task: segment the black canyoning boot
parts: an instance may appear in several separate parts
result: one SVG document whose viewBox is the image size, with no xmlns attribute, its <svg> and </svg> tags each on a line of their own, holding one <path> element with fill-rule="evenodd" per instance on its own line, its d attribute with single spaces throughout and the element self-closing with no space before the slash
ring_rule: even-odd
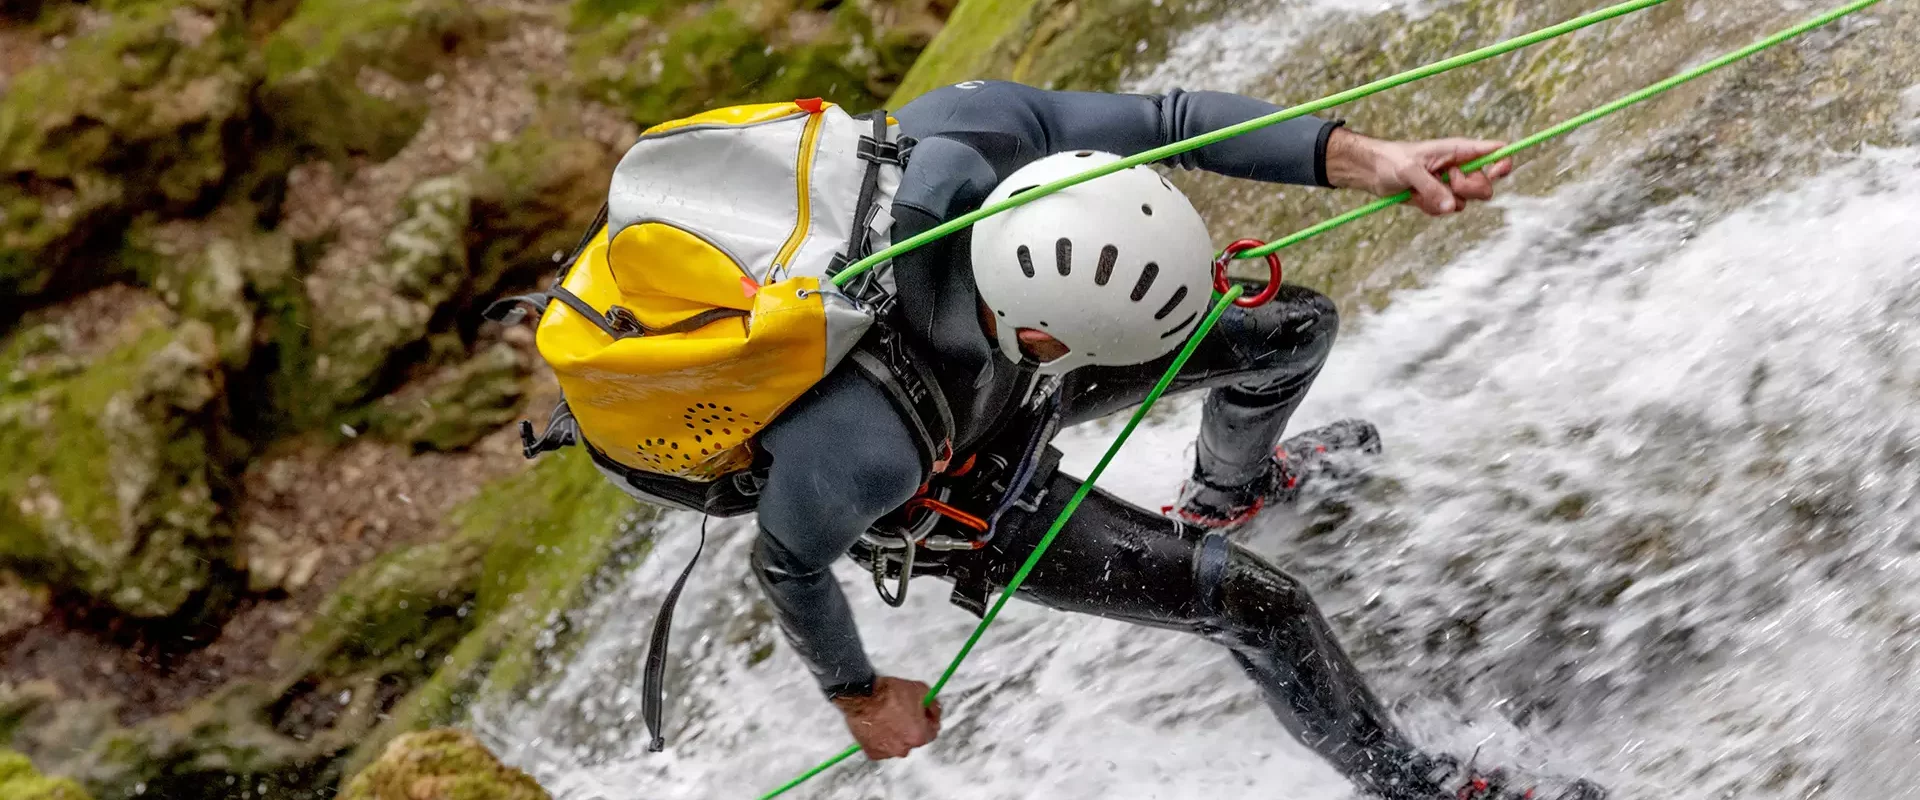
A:
<svg viewBox="0 0 1920 800">
<path fill-rule="evenodd" d="M 1464 767 L 1452 756 L 1429 756 L 1422 754 L 1413 757 L 1405 767 L 1399 778 L 1386 785 L 1375 786 L 1372 793 L 1386 800 L 1606 800 L 1608 793 L 1602 786 L 1585 779 L 1562 779 L 1527 775 L 1514 770 L 1500 768 L 1485 769 L 1470 762 Z"/>
<path fill-rule="evenodd" d="M 1336 457 L 1340 454 L 1380 454 L 1382 447 L 1377 427 L 1363 420 L 1347 419 L 1298 434 L 1281 442 L 1270 457 L 1266 474 L 1243 486 L 1225 487 L 1209 482 L 1197 468 L 1183 487 L 1176 505 L 1162 509 L 1183 522 L 1210 529 L 1231 528 L 1245 523 L 1269 505 L 1294 503 L 1307 483 L 1339 485 L 1361 475 L 1352 459 Z"/>
</svg>

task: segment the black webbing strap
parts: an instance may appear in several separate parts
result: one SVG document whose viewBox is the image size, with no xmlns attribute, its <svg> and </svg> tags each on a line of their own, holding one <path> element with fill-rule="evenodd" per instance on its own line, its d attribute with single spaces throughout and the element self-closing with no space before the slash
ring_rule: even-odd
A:
<svg viewBox="0 0 1920 800">
<path fill-rule="evenodd" d="M 580 440 L 578 424 L 566 401 L 562 400 L 554 408 L 544 430 L 536 437 L 531 421 L 521 420 L 520 429 L 524 458 L 532 459 L 543 453 L 573 445 Z"/>
<path fill-rule="evenodd" d="M 592 237 L 609 221 L 609 204 L 604 201 L 596 215 L 595 219 L 588 227 L 576 244 L 572 251 L 563 262 L 554 284 L 557 286 L 566 279 L 571 268 L 591 241 Z"/>
<path fill-rule="evenodd" d="M 891 329 L 883 315 L 848 355 L 849 360 L 875 381 L 910 424 L 922 457 L 923 466 L 929 477 L 952 456 L 952 436 L 955 427 L 951 410 L 935 378 L 918 355 L 910 351 L 908 344 Z"/>
<path fill-rule="evenodd" d="M 503 323 L 517 322 L 529 307 L 543 312 L 549 301 L 558 300 L 594 324 L 611 338 L 617 340 L 634 336 L 685 333 L 724 319 L 751 316 L 750 311 L 728 308 L 713 308 L 662 328 L 648 328 L 629 310 L 619 306 L 610 308 L 608 313 L 603 314 L 563 286 L 556 285 L 547 291 L 507 297 L 491 303 L 483 313 L 486 318 Z"/>
<path fill-rule="evenodd" d="M 826 273 L 828 278 L 834 277 L 848 265 L 872 253 L 872 222 L 877 211 L 876 205 L 880 173 L 883 166 L 904 166 L 914 140 L 903 137 L 900 142 L 887 141 L 887 113 L 883 110 L 876 110 L 860 116 L 869 120 L 873 127 L 872 136 L 861 136 L 857 149 L 857 156 L 867 162 L 854 211 L 853 224 L 847 249 L 831 258 Z M 871 288 L 870 279 L 862 278 L 862 287 Z"/>
<path fill-rule="evenodd" d="M 663 721 L 664 672 L 668 655 L 668 644 L 673 613 L 678 600 L 692 571 L 698 562 L 704 547 L 709 517 L 703 516 L 700 532 L 700 539 L 692 556 L 664 600 L 657 614 L 653 628 L 643 676 L 643 717 L 651 737 L 648 747 L 649 752 L 662 752 L 666 741 L 661 733 Z"/>
</svg>

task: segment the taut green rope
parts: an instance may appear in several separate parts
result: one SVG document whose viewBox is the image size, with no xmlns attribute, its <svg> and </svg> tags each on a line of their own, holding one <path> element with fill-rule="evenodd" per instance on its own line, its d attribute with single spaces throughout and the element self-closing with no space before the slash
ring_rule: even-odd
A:
<svg viewBox="0 0 1920 800">
<path fill-rule="evenodd" d="M 1492 58 L 1667 1 L 1663 0 L 1630 0 L 1562 23 L 1379 80 L 1355 88 L 1220 129 L 1165 145 L 1059 180 L 964 215 L 856 261 L 832 279 L 836 285 L 843 285 L 879 264 L 961 230 L 985 218 L 1104 175 L 1164 159 L 1295 118 L 1337 106 L 1425 78 Z"/>
<path fill-rule="evenodd" d="M 1802 23 L 1629 94 L 1587 112 L 1535 133 L 1460 167 L 1463 172 L 1473 172 L 1666 92 L 1674 88 L 1876 4 L 1881 0 L 1858 0 L 1847 5 L 1828 11 Z M 1409 200 L 1413 194 L 1409 191 L 1375 201 L 1262 246 L 1237 253 L 1237 258 L 1254 258 L 1261 257 Z"/>
<path fill-rule="evenodd" d="M 858 261 L 834 280 L 842 284 L 866 269 L 1000 212 L 1036 198 L 1112 172 L 1164 158 L 1269 125 L 1471 63 L 1598 22 L 1656 4 L 1665 0 L 1635 0 L 1509 41 L 1254 120 L 1160 148 L 1055 183 L 961 217 Z M 1221 296 L 1087 477 L 922 701 L 923 706 L 931 703 L 952 678 L 1005 605 L 1014 596 L 1134 430 L 1168 388 L 1204 338 L 1244 289 L 1234 286 Z M 1881 0 L 1857 0 L 1795 26 L 1522 139 L 1463 167 L 1463 171 L 1477 170 L 1714 71 L 1871 6 Z M 1402 193 L 1373 203 L 1240 255 L 1255 258 L 1408 200 L 1412 194 Z M 759 798 L 765 800 L 781 795 L 859 752 L 855 744 Z"/>
</svg>

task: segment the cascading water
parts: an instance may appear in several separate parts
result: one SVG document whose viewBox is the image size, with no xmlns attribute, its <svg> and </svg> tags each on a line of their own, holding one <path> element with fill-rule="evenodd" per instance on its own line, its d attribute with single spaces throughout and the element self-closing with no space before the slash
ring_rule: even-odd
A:
<svg viewBox="0 0 1920 800">
<path fill-rule="evenodd" d="M 1605 178 L 1567 185 L 1544 197 L 1506 197 L 1499 229 L 1376 314 L 1352 320 L 1295 428 L 1353 414 L 1377 421 L 1388 440 L 1373 483 L 1349 498 L 1316 498 L 1300 514 L 1272 513 L 1239 536 L 1307 581 L 1365 671 L 1422 744 L 1495 762 L 1595 776 L 1622 797 L 1920 797 L 1920 442 L 1920 160 L 1920 148 L 1831 154 L 1813 176 L 1783 180 L 1757 201 L 1731 210 L 1697 193 L 1657 204 Z M 1352 790 L 1282 731 L 1222 651 L 1197 639 L 1013 604 L 946 692 L 947 725 L 938 743 L 901 762 L 846 764 L 799 790 L 806 797 L 1075 798 L 1344 797 Z M 841 721 L 778 638 L 746 567 L 750 522 L 715 521 L 707 554 L 679 608 L 666 753 L 646 754 L 638 688 L 652 613 L 692 546 L 698 519 L 674 516 L 658 526 L 656 553 L 579 618 L 590 631 L 551 681 L 527 697 L 479 709 L 476 726 L 563 799 L 744 797 L 777 784 L 847 743 Z M 877 665 L 886 673 L 932 679 L 975 620 L 946 602 L 944 584 L 920 580 L 905 609 L 886 609 L 850 563 L 841 573 Z M 1184 475 L 1197 409 L 1177 401 L 1135 436 L 1102 485 L 1149 508 L 1167 501 Z M 1062 435 L 1069 471 L 1085 473 L 1114 432 L 1098 423 Z M 1920 88 L 1905 112 L 1920 121 Z"/>
</svg>

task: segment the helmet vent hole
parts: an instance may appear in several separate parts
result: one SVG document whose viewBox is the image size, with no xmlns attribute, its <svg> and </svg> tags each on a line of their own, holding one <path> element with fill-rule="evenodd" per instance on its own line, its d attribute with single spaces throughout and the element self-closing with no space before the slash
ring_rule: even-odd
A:
<svg viewBox="0 0 1920 800">
<path fill-rule="evenodd" d="M 1042 327 L 1048 327 L 1048 322 L 1042 320 L 1037 323 Z"/>
<path fill-rule="evenodd" d="M 1069 276 L 1071 271 L 1072 241 L 1063 237 L 1056 241 L 1055 255 L 1058 273 L 1062 276 Z"/>
<path fill-rule="evenodd" d="M 1149 216 L 1153 216 L 1153 210 L 1150 204 L 1142 204 L 1141 209 L 1144 215 Z"/>
<path fill-rule="evenodd" d="M 1148 261 L 1130 295 L 1131 301 L 1138 302 L 1143 299 L 1150 290 L 1157 276 L 1159 269 L 1156 263 Z"/>
<path fill-rule="evenodd" d="M 1035 276 L 1035 269 L 1033 265 L 1030 250 L 1026 245 L 1020 245 L 1016 251 L 1017 259 L 1023 272 L 1026 277 L 1031 278 Z"/>
<path fill-rule="evenodd" d="M 1035 189 L 1040 188 L 1039 184 L 1024 187 L 1013 192 L 1009 196 L 1010 199 L 1019 196 Z"/>
<path fill-rule="evenodd" d="M 1118 256 L 1117 246 L 1109 244 L 1102 248 L 1094 277 L 1095 285 L 1104 286 L 1108 284 Z"/>
<path fill-rule="evenodd" d="M 1170 191 L 1176 191 L 1170 182 L 1163 176 L 1160 177 L 1161 182 L 1166 189 Z"/>
<path fill-rule="evenodd" d="M 1093 155 L 1093 151 L 1080 151 L 1075 153 L 1075 157 L 1084 158 L 1089 157 Z"/>
<path fill-rule="evenodd" d="M 1006 313 L 1003 309 L 995 312 L 1001 317 L 1005 317 Z"/>
<path fill-rule="evenodd" d="M 1180 323 L 1161 335 L 1160 338 L 1164 339 L 1169 338 L 1179 333 L 1185 329 L 1198 318 L 1198 311 L 1191 313 Z"/>
<path fill-rule="evenodd" d="M 1177 309 L 1188 294 L 1188 288 L 1184 285 L 1178 287 L 1171 297 L 1161 309 L 1153 316 L 1157 320 L 1163 320 Z"/>
</svg>

